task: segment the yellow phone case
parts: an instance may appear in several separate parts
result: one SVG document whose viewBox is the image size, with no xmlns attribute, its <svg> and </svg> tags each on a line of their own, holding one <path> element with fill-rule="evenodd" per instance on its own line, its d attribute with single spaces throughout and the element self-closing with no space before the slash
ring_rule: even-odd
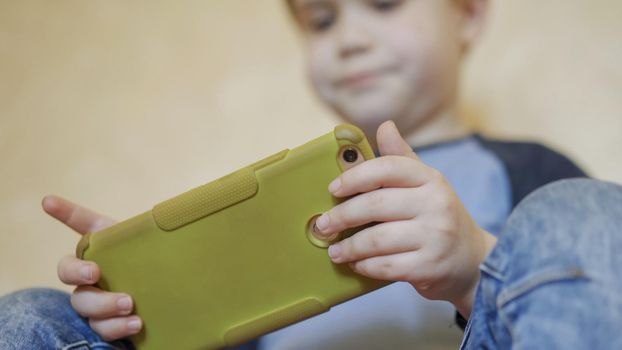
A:
<svg viewBox="0 0 622 350">
<path fill-rule="evenodd" d="M 144 330 L 131 339 L 139 349 L 208 349 L 236 345 L 266 333 L 326 311 L 332 306 L 384 286 L 387 282 L 368 279 L 354 273 L 348 266 L 332 264 L 325 250 L 329 243 L 318 240 L 311 234 L 313 219 L 339 202 L 327 190 L 327 185 L 344 170 L 352 159 L 365 160 L 373 158 L 374 154 L 363 133 L 352 125 L 343 124 L 335 127 L 334 131 L 291 150 L 285 150 L 221 178 L 154 206 L 151 210 L 100 232 L 87 234 L 77 246 L 77 257 L 97 262 L 103 272 L 99 285 L 104 290 L 128 292 L 134 299 L 136 312 L 144 321 Z M 357 229 L 342 233 L 337 239 L 354 233 Z"/>
</svg>

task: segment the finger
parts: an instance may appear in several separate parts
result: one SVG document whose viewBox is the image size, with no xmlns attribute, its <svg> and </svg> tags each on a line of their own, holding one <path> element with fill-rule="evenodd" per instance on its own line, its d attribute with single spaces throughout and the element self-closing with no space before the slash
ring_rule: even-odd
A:
<svg viewBox="0 0 622 350">
<path fill-rule="evenodd" d="M 354 235 L 330 246 L 328 252 L 333 262 L 338 263 L 344 263 L 361 260 L 372 257 L 378 256 L 382 256 L 418 250 L 423 243 L 415 222 L 411 221 L 391 221 L 393 222 L 382 223 L 365 229 L 358 232 Z"/>
<path fill-rule="evenodd" d="M 373 279 L 393 281 L 412 281 L 413 277 L 413 272 L 421 263 L 418 250 L 414 252 L 407 252 L 390 255 L 369 258 L 350 263 L 352 270 L 359 274 Z"/>
<path fill-rule="evenodd" d="M 417 211 L 417 206 L 421 205 L 421 201 L 415 201 L 417 188 L 402 189 L 392 188 L 386 188 L 360 194 L 334 207 L 330 210 L 319 217 L 315 223 L 316 228 L 315 233 L 319 239 L 325 239 L 348 228 L 352 228 L 369 223 L 376 222 L 382 222 L 408 219 L 412 218 Z"/>
<path fill-rule="evenodd" d="M 90 319 L 89 322 L 90 327 L 106 341 L 111 341 L 127 337 L 137 333 L 142 329 L 142 320 L 137 316 L 133 315 L 128 317 L 120 317 L 104 319 Z"/>
<path fill-rule="evenodd" d="M 386 121 L 380 125 L 377 131 L 377 140 L 379 152 L 382 156 L 391 155 L 406 156 L 415 159 L 419 159 L 410 145 L 404 140 L 393 121 Z"/>
<path fill-rule="evenodd" d="M 329 185 L 329 190 L 335 197 L 343 197 L 366 192 L 385 187 L 418 187 L 423 185 L 432 179 L 437 175 L 437 171 L 418 160 L 402 156 L 382 156 L 362 163 L 344 172 Z"/>
<path fill-rule="evenodd" d="M 133 307 L 133 302 L 129 295 L 122 293 L 115 293 L 104 291 L 95 287 L 89 286 L 82 286 L 77 288 L 71 296 L 71 303 L 74 309 L 81 315 L 85 317 L 100 319 L 118 316 L 125 316 L 131 314 Z"/>
<path fill-rule="evenodd" d="M 79 233 L 82 234 L 99 231 L 113 225 L 117 222 L 112 219 L 86 208 L 78 205 L 58 196 L 45 196 L 42 202 L 42 206 L 45 212 Z"/>
<path fill-rule="evenodd" d="M 69 255 L 62 258 L 57 265 L 57 271 L 59 279 L 64 283 L 70 285 L 88 285 L 96 283 L 100 277 L 100 270 L 96 263 L 79 259 L 71 255 Z"/>
</svg>

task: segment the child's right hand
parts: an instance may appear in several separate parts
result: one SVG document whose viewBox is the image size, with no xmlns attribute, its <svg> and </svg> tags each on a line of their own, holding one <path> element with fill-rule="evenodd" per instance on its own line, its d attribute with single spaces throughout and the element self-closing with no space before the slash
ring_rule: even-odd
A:
<svg viewBox="0 0 622 350">
<path fill-rule="evenodd" d="M 393 122 L 385 122 L 378 129 L 377 141 L 381 157 L 366 161 L 344 172 L 328 186 L 334 197 L 347 199 L 316 219 L 316 236 L 321 239 L 330 240 L 343 230 L 371 223 L 376 224 L 328 247 L 328 252 L 333 262 L 339 264 L 349 263 L 355 272 L 374 279 L 409 282 L 425 298 L 452 302 L 464 317 L 469 317 L 480 275 L 479 266 L 497 242 L 496 238 L 477 225 L 448 182 L 441 173 L 425 164 L 417 157 L 408 143 L 402 138 Z"/>
<path fill-rule="evenodd" d="M 71 303 L 74 309 L 82 316 L 88 318 L 90 327 L 106 341 L 110 341 L 126 337 L 139 332 L 142 327 L 142 321 L 137 315 L 131 315 L 133 308 L 133 302 L 129 295 L 122 293 L 113 293 L 101 290 L 93 286 L 100 279 L 100 271 L 98 266 L 93 262 L 81 260 L 72 255 L 67 255 L 58 262 L 58 276 L 63 283 L 77 287 L 71 297 Z M 80 234 L 99 231 L 112 225 L 116 222 L 109 218 L 56 196 L 46 196 L 41 203 L 45 212 Z"/>
</svg>

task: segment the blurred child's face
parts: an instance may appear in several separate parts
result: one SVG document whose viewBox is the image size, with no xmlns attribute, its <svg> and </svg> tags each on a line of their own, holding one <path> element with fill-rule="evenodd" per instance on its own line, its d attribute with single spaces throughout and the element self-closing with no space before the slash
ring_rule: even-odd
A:
<svg viewBox="0 0 622 350">
<path fill-rule="evenodd" d="M 460 31 L 461 15 L 456 0 L 292 0 L 292 7 L 303 32 L 308 61 L 308 73 L 313 86 L 321 99 L 335 110 L 347 121 L 358 125 L 371 136 L 382 122 L 390 119 L 394 120 L 403 132 L 412 132 L 427 119 L 440 113 L 454 103 L 458 82 L 459 64 L 464 46 Z"/>
</svg>

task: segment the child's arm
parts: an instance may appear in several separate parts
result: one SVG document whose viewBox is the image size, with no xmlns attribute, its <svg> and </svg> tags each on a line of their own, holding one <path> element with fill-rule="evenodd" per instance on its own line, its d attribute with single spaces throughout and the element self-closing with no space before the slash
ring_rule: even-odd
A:
<svg viewBox="0 0 622 350">
<path fill-rule="evenodd" d="M 335 263 L 349 263 L 357 273 L 376 279 L 406 281 L 411 283 L 423 297 L 450 301 L 464 317 L 469 317 L 479 276 L 479 266 L 496 242 L 496 238 L 479 227 L 471 217 L 451 187 L 440 173 L 422 163 L 403 139 L 392 122 L 386 122 L 379 127 L 377 136 L 378 146 L 382 157 L 367 161 L 343 173 L 328 188 L 335 197 L 344 197 L 359 194 L 335 207 L 319 218 L 316 224 L 319 238 L 331 237 L 344 229 L 378 221 L 377 225 L 367 228 L 329 248 L 329 254 Z"/>
<path fill-rule="evenodd" d="M 131 297 L 123 293 L 112 293 L 104 291 L 93 286 L 100 278 L 100 269 L 94 262 L 80 260 L 74 256 L 66 256 L 58 262 L 58 275 L 61 281 L 66 284 L 77 286 L 71 297 L 71 303 L 73 307 L 81 316 L 89 318 L 89 324 L 93 330 L 99 334 L 104 340 L 109 341 L 125 337 L 139 332 L 142 327 L 142 322 L 138 316 L 131 315 L 133 307 Z M 113 225 L 116 221 L 59 197 L 49 196 L 43 199 L 42 205 L 45 212 L 80 234 L 98 231 Z"/>
</svg>

